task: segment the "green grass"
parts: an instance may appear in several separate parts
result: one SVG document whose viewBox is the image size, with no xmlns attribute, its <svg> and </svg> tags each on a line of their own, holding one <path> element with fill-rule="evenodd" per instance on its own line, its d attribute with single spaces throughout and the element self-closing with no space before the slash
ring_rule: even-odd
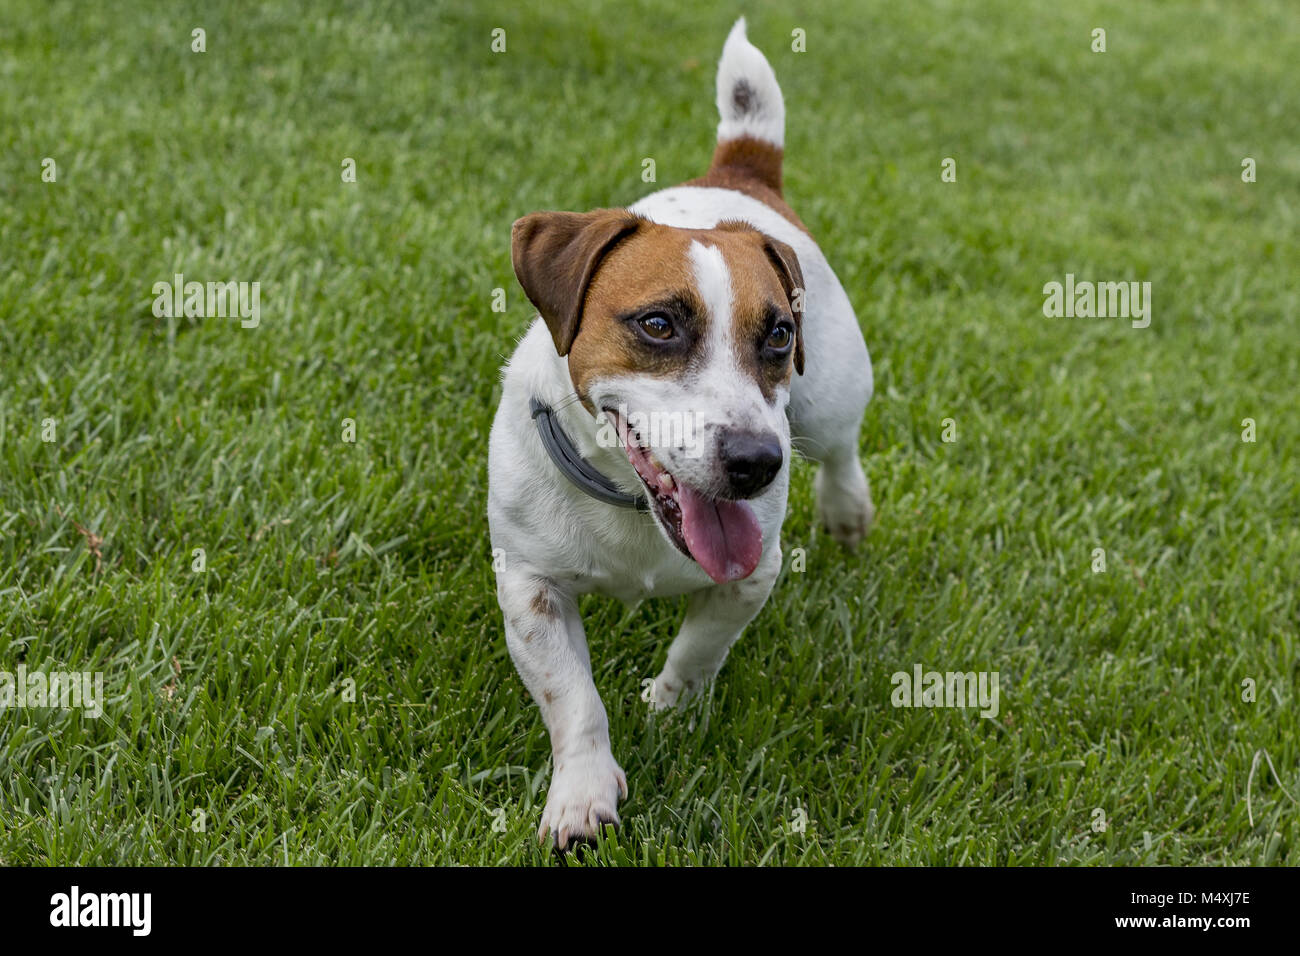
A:
<svg viewBox="0 0 1300 956">
<path fill-rule="evenodd" d="M 192 15 L 165 3 L 92 5 L 24 0 L 0 11 L 0 667 L 103 671 L 109 702 L 102 720 L 53 710 L 0 712 L 0 861 L 7 863 L 546 863 L 534 839 L 549 770 L 549 741 L 507 655 L 494 593 L 485 511 L 486 443 L 502 363 L 532 316 L 508 262 L 510 221 L 534 209 L 627 204 L 644 194 L 641 159 L 654 157 L 660 186 L 700 174 L 712 149 L 714 62 L 738 7 L 446 4 L 219 5 Z M 880 518 L 867 549 L 846 557 L 815 524 L 809 464 L 796 464 L 784 546 L 807 549 L 806 572 L 787 571 L 703 704 L 654 721 L 638 698 L 680 620 L 681 602 L 582 603 L 616 755 L 630 777 L 621 830 L 590 859 L 619 864 L 1276 864 L 1300 861 L 1300 751 L 1296 736 L 1300 553 L 1298 332 L 1300 21 L 1289 3 L 823 3 L 804 13 L 756 0 L 742 8 L 786 91 L 788 194 L 849 289 L 876 364 L 877 390 L 862 436 Z M 1000 672 L 1001 715 L 892 708 L 890 674 L 913 667 Z M 1153 324 L 1043 317 L 1042 285 L 1065 276 L 1153 283 Z M 192 279 L 260 281 L 262 321 L 154 318 L 151 287 L 178 272 Z M 958 160 L 958 183 L 940 182 L 942 158 Z M 207 29 L 207 53 L 189 52 L 193 27 Z M 1108 29 L 1108 53 L 1089 50 L 1095 26 Z M 1258 183 L 1240 181 L 1244 156 L 1258 160 Z M 356 159 L 359 182 L 340 182 L 342 158 Z M 507 53 L 490 52 L 492 28 L 507 29 Z M 807 30 L 807 53 L 790 51 L 792 28 Z M 41 182 L 42 158 L 57 160 L 57 183 Z M 341 442 L 342 418 L 356 419 L 357 443 Z M 207 572 L 191 572 L 192 549 L 206 549 Z M 41 441 L 43 419 L 57 419 L 57 442 Z"/>
</svg>

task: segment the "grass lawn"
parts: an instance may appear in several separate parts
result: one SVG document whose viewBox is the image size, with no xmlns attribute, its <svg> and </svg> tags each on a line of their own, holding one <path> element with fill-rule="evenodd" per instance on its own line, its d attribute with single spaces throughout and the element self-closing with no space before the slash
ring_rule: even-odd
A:
<svg viewBox="0 0 1300 956">
<path fill-rule="evenodd" d="M 501 365 L 533 315 L 509 267 L 509 224 L 530 210 L 628 204 L 648 192 L 641 161 L 654 158 L 659 187 L 701 174 L 714 142 L 713 70 L 726 32 L 740 11 L 783 84 L 787 108 L 787 196 L 818 238 L 855 304 L 877 371 L 861 445 L 879 516 L 867 548 L 846 556 L 815 523 L 809 463 L 796 463 L 783 547 L 806 552 L 806 569 L 788 568 L 703 703 L 654 720 L 640 698 L 681 618 L 682 602 L 583 601 L 596 675 L 631 792 L 620 829 L 588 861 L 621 864 L 1275 864 L 1300 862 L 1297 638 L 1300 633 L 1300 152 L 1300 17 L 1291 3 L 829 3 L 792 15 L 786 5 L 393 3 L 217 5 L 195 14 L 165 3 L 85 4 L 20 0 L 0 9 L 0 671 L 102 671 L 104 716 L 12 707 L 0 713 L 0 862 L 11 864 L 548 863 L 534 839 L 550 768 L 547 734 L 507 655 L 494 589 L 486 516 L 486 445 Z M 1000 674 L 1000 714 L 892 707 L 891 675 L 914 668 Z M 1043 285 L 1077 280 L 1151 282 L 1152 323 L 1044 316 Z M 260 282 L 260 326 L 244 329 L 237 318 L 155 318 L 153 285 L 186 280 Z"/>
</svg>

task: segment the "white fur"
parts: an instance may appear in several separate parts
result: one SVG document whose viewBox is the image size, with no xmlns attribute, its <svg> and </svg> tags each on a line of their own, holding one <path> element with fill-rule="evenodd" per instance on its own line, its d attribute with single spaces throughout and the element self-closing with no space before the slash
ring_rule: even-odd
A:
<svg viewBox="0 0 1300 956">
<path fill-rule="evenodd" d="M 716 83 L 716 101 L 720 116 L 717 137 L 719 142 L 747 135 L 780 147 L 784 146 L 785 111 L 781 90 L 771 66 L 761 52 L 747 40 L 745 21 L 742 16 L 734 25 L 724 45 L 718 68 Z M 739 82 L 744 82 L 753 95 L 747 109 L 741 110 L 736 105 L 734 91 Z"/>
<path fill-rule="evenodd" d="M 528 411 L 531 396 L 556 406 L 559 421 L 587 460 L 629 493 L 644 491 L 623 450 L 598 441 L 601 422 L 576 401 L 566 359 L 559 357 L 542 319 L 536 318 L 504 371 L 503 392 L 490 437 L 488 512 L 508 647 L 521 677 L 539 706 L 551 737 L 555 767 L 539 834 L 550 832 L 557 843 L 596 832 L 601 821 L 616 822 L 619 795 L 626 795 L 626 778 L 611 753 L 605 710 L 594 684 L 576 596 L 594 591 L 632 602 L 651 596 L 691 595 L 685 620 L 653 685 L 652 707 L 672 706 L 714 677 L 735 640 L 765 602 L 781 566 L 780 531 L 785 512 L 793 434 L 803 453 L 823 463 L 816 480 L 821 517 L 835 537 L 852 545 L 867 531 L 873 512 L 857 449 L 859 423 L 873 389 L 869 357 L 846 293 L 813 240 L 770 207 L 736 190 L 677 186 L 645 197 L 630 209 L 670 227 L 709 228 L 724 219 L 741 220 L 793 247 L 805 278 L 802 330 L 806 371 L 767 401 L 753 380 L 739 372 L 731 342 L 733 292 L 728 264 L 717 248 L 697 240 L 688 249 L 690 273 L 711 315 L 702 368 L 685 382 L 643 374 L 589 382 L 594 407 L 625 400 L 629 406 L 691 412 L 709 429 L 731 424 L 778 434 L 786 460 L 774 481 L 750 501 L 764 538 L 758 568 L 744 580 L 719 585 L 673 545 L 651 515 L 602 504 L 576 488 L 549 462 Z M 760 114 L 743 118 L 745 132 L 780 144 L 784 121 L 779 89 L 765 60 L 745 39 L 742 19 L 729 36 L 719 70 L 719 105 L 724 81 L 744 75 L 758 95 Z M 707 488 L 716 464 L 710 456 L 692 458 L 669 446 L 654 451 L 671 473 L 697 488 Z M 724 108 L 718 136 L 737 135 Z M 553 614 L 537 612 L 537 595 L 549 595 Z"/>
<path fill-rule="evenodd" d="M 730 273 L 720 249 L 692 240 L 688 253 L 696 286 L 710 315 L 710 327 L 725 347 L 729 334 L 732 316 L 733 294 Z"/>
</svg>

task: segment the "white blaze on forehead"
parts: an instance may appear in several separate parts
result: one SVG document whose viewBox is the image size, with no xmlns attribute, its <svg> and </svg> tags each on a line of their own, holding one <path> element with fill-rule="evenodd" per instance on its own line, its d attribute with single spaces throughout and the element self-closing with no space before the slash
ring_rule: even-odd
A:
<svg viewBox="0 0 1300 956">
<path fill-rule="evenodd" d="M 733 303 L 733 294 L 730 271 L 720 249 L 715 246 L 708 246 L 698 241 L 692 241 L 688 251 L 697 288 L 707 310 L 712 343 L 715 357 L 722 354 L 717 347 L 725 349 L 732 321 Z"/>
</svg>

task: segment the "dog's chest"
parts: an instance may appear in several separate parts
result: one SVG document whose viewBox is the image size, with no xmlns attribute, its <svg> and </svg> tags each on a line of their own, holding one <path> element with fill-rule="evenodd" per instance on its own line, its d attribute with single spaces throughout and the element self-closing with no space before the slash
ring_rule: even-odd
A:
<svg viewBox="0 0 1300 956">
<path fill-rule="evenodd" d="M 629 534 L 627 528 L 608 528 L 609 535 L 601 534 L 592 553 L 593 559 L 584 576 L 584 589 L 631 603 L 654 597 L 669 597 L 694 591 L 713 583 L 698 565 L 683 556 L 666 541 L 647 514 L 620 515 L 620 519 L 631 519 L 633 527 Z"/>
</svg>

